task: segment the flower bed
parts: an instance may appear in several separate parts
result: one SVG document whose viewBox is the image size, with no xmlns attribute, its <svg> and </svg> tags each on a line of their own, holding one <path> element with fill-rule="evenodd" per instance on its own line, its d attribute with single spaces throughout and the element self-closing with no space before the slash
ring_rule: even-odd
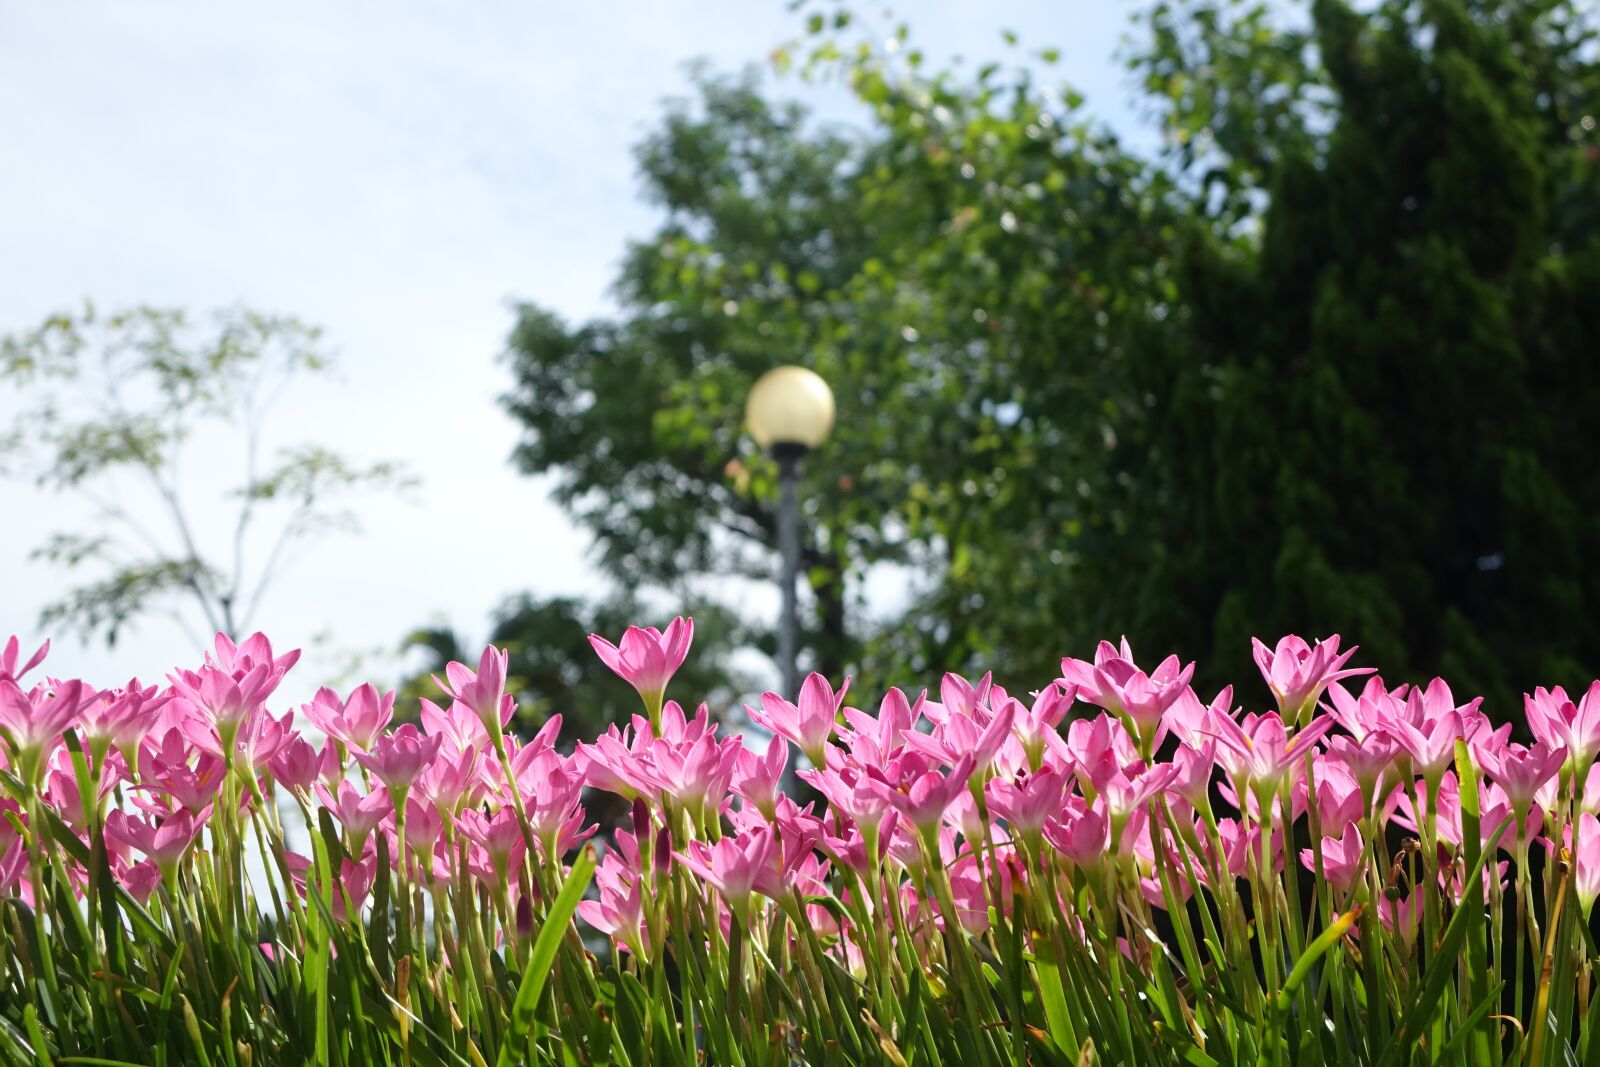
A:
<svg viewBox="0 0 1600 1067">
<path fill-rule="evenodd" d="M 266 707 L 295 659 L 257 635 L 237 646 L 221 636 L 199 669 L 110 690 L 51 678 L 11 640 L 0 659 L 0 814 L 0 1062 L 257 1064 L 726 1063 L 1527 1064 L 1600 1062 L 1588 917 L 1600 886 L 1600 788 L 1590 770 L 1600 747 L 1600 682 L 1575 702 L 1558 688 L 1526 698 L 1527 746 L 1440 682 L 1388 688 L 1330 640 L 1255 646 L 1276 709 L 1240 714 L 1228 689 L 1204 704 L 1174 656 L 1146 674 L 1125 644 L 1064 662 L 1061 679 L 1021 699 L 989 681 L 945 676 L 938 699 L 891 690 L 868 712 L 813 674 L 793 702 L 770 692 L 748 714 L 772 739 L 756 749 L 664 696 L 692 641 L 692 624 L 680 618 L 665 633 L 631 628 L 618 647 L 594 637 L 597 654 L 640 692 L 643 713 L 568 754 L 555 749 L 556 718 L 525 742 L 511 734 L 504 654 L 488 648 L 475 668 L 452 663 L 415 723 L 392 727 L 393 694 L 321 691 L 297 714 Z M 631 818 L 596 847 L 584 790 L 613 792 L 632 804 Z"/>
</svg>

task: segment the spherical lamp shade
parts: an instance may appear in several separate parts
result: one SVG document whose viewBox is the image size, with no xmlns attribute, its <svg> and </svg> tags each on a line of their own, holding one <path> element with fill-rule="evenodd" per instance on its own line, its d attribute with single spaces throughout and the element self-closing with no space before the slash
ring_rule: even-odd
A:
<svg viewBox="0 0 1600 1067">
<path fill-rule="evenodd" d="M 826 382 L 811 370 L 795 366 L 782 366 L 766 373 L 756 382 L 747 400 L 746 423 L 753 438 L 760 446 L 797 445 L 808 449 L 815 448 L 826 436 L 834 423 L 835 411 L 834 398 Z"/>
</svg>

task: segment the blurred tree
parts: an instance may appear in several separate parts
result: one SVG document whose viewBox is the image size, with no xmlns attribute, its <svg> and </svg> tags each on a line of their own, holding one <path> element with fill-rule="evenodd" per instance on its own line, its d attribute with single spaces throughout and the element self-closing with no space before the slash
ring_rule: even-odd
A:
<svg viewBox="0 0 1600 1067">
<path fill-rule="evenodd" d="M 637 151 L 648 197 L 667 210 L 662 232 L 630 248 L 615 288 L 624 316 L 573 328 L 533 305 L 523 306 L 507 352 L 516 381 L 507 406 L 526 428 L 514 458 L 527 473 L 554 472 L 557 498 L 594 532 L 602 565 L 624 582 L 671 583 L 709 574 L 769 580 L 776 470 L 744 441 L 741 424 L 745 391 L 759 373 L 783 361 L 806 360 L 829 325 L 830 310 L 870 253 L 871 231 L 864 229 L 851 175 L 859 167 L 857 143 L 840 132 L 808 129 L 799 107 L 772 105 L 758 93 L 753 80 L 706 80 L 699 111 L 682 101 L 673 103 L 663 127 Z M 901 539 L 879 521 L 892 502 L 877 494 L 861 463 L 833 462 L 853 439 L 846 431 L 807 467 L 805 569 L 818 599 L 819 626 L 813 627 L 818 666 L 836 674 L 847 657 L 842 574 L 847 567 L 895 557 Z M 845 415 L 849 418 L 848 384 L 829 374 Z"/>
<path fill-rule="evenodd" d="M 642 711 L 635 691 L 600 662 L 587 641 L 594 632 L 616 641 L 628 626 L 646 624 L 650 612 L 634 597 L 622 592 L 592 604 L 568 597 L 539 599 L 526 592 L 509 598 L 495 611 L 488 642 L 509 652 L 508 689 L 518 694 L 524 732 L 534 731 L 554 713 L 562 714 L 561 743 L 593 738 L 609 723 Z M 669 694 L 691 714 L 702 700 L 721 712 L 746 692 L 748 683 L 731 657 L 747 639 L 747 627 L 735 614 L 716 604 L 688 604 L 682 609 L 696 616 L 697 630 L 694 652 L 671 684 Z M 432 680 L 452 660 L 475 665 L 481 648 L 467 646 L 451 628 L 435 627 L 416 630 L 404 640 L 402 651 L 418 653 L 418 670 L 400 686 L 398 702 L 403 713 L 411 714 L 420 698 L 442 699 Z"/>
<path fill-rule="evenodd" d="M 809 364 L 833 385 L 840 413 L 833 436 L 804 466 L 805 570 L 814 604 L 806 635 L 812 666 L 833 676 L 865 671 L 868 689 L 893 676 L 982 662 L 1015 670 L 1017 677 L 1049 677 L 1066 641 L 1108 620 L 1059 606 L 1091 543 L 1115 538 L 1143 407 L 1120 370 L 1129 349 L 1170 342 L 1161 265 L 1175 233 L 1159 175 L 1151 176 L 1108 136 L 1075 119 L 1076 97 L 1048 100 L 1026 76 L 985 71 L 974 86 L 903 78 L 865 58 L 853 76 L 880 122 L 865 133 L 821 126 L 761 95 L 753 79 L 700 78 L 698 101 L 672 104 L 663 128 L 638 150 L 647 194 L 667 211 L 660 233 L 630 248 L 615 288 L 621 314 L 573 328 L 536 306 L 523 306 L 507 352 L 516 384 L 506 403 L 526 429 L 515 458 L 526 472 L 554 474 L 557 497 L 595 534 L 602 564 L 622 581 L 663 583 L 710 577 L 771 581 L 776 468 L 742 434 L 742 404 L 756 376 L 783 361 Z M 879 563 L 903 566 L 913 579 L 913 609 L 865 604 L 859 579 Z"/>
<path fill-rule="evenodd" d="M 572 327 L 533 305 L 523 307 L 507 351 L 515 382 L 507 406 L 526 428 L 515 458 L 526 472 L 554 474 L 558 498 L 594 532 L 605 567 L 628 583 L 771 575 L 773 469 L 740 432 L 741 403 L 756 375 L 781 361 L 809 364 L 835 387 L 838 429 L 804 469 L 812 665 L 835 676 L 853 669 L 869 691 L 888 681 L 927 682 L 937 669 L 993 669 L 1022 685 L 1054 676 L 1058 657 L 1106 634 L 1129 633 L 1136 648 L 1201 657 L 1206 682 L 1246 669 L 1249 633 L 1341 631 L 1396 680 L 1441 672 L 1506 706 L 1518 689 L 1600 670 L 1599 578 L 1586 563 L 1600 552 L 1600 482 L 1580 457 L 1595 391 L 1600 209 L 1595 122 L 1600 113 L 1593 12 L 1573 0 L 1388 0 L 1362 12 L 1335 0 L 1295 8 L 1232 0 L 1152 3 L 1130 61 L 1165 137 L 1161 156 L 1143 160 L 1083 116 L 1075 93 L 1039 88 L 1051 49 L 965 73 L 927 72 L 904 27 L 853 46 L 847 10 L 810 16 L 818 44 L 776 56 L 825 77 L 840 73 L 869 110 L 866 129 L 826 127 L 764 97 L 753 80 L 700 79 L 698 101 L 677 103 L 638 154 L 647 194 L 666 210 L 661 231 L 630 248 L 616 285 L 618 315 Z M 861 576 L 883 563 L 910 575 L 910 597 L 888 606 L 863 602 Z"/>
<path fill-rule="evenodd" d="M 1151 564 L 1129 628 L 1226 668 L 1253 632 L 1342 630 L 1395 679 L 1441 673 L 1506 714 L 1522 691 L 1542 682 L 1587 683 L 1600 666 L 1600 474 L 1586 458 L 1589 421 L 1600 397 L 1600 308 L 1591 297 L 1600 283 L 1600 78 L 1593 8 L 1558 0 L 1385 2 L 1364 14 L 1341 2 L 1317 1 L 1304 28 L 1277 29 L 1262 6 L 1234 3 L 1161 4 L 1152 12 L 1152 49 L 1134 61 L 1160 99 L 1176 168 L 1193 182 L 1197 212 L 1211 219 L 1179 260 L 1193 346 L 1143 367 L 1142 377 L 1170 399 L 1155 445 L 1166 474 L 1152 519 Z"/>
<path fill-rule="evenodd" d="M 346 502 L 354 493 L 399 490 L 412 482 L 402 468 L 388 461 L 363 466 L 316 444 L 289 444 L 265 453 L 276 405 L 296 378 L 330 369 L 317 330 L 294 319 L 241 310 L 218 312 L 211 330 L 200 327 L 181 311 L 138 306 L 105 314 L 88 305 L 81 313 L 55 315 L 31 332 L 0 338 L 0 378 L 12 389 L 17 411 L 12 430 L 0 443 L 5 473 L 31 477 L 41 487 L 87 500 L 96 510 L 91 528 L 56 532 L 33 555 L 93 577 L 69 588 L 42 613 L 41 627 L 61 625 L 114 642 L 124 626 L 138 616 L 163 612 L 187 628 L 197 612 L 209 630 L 241 637 L 294 548 L 330 532 L 357 528 Z M 195 509 L 194 484 L 183 480 L 184 461 L 201 451 L 213 455 L 236 448 L 242 469 L 234 481 L 200 486 L 209 496 L 205 515 Z M 207 525 L 227 531 L 207 544 Z M 226 513 L 225 525 L 202 521 Z"/>
</svg>

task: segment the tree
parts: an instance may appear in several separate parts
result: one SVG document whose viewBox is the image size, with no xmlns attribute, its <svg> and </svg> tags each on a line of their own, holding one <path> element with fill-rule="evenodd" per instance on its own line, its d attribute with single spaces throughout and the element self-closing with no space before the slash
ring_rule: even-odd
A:
<svg viewBox="0 0 1600 1067">
<path fill-rule="evenodd" d="M 7 473 L 31 477 L 41 488 L 86 499 L 96 510 L 92 529 L 56 531 L 33 556 L 94 576 L 72 586 L 42 612 L 41 627 L 61 625 L 114 642 L 126 624 L 138 617 L 160 612 L 185 625 L 198 613 L 210 630 L 237 636 L 248 630 L 262 600 L 296 548 L 332 531 L 358 528 L 346 501 L 357 493 L 405 488 L 412 480 L 391 461 L 361 465 L 315 443 L 284 444 L 268 452 L 272 416 L 288 388 L 300 377 L 325 373 L 331 366 L 317 330 L 294 319 L 240 309 L 217 312 L 206 329 L 179 310 L 136 307 L 105 314 L 88 305 L 80 313 L 53 315 L 35 330 L 0 339 L 0 378 L 15 388 L 21 407 L 5 452 Z M 185 463 L 202 449 L 212 455 L 236 451 L 243 469 L 233 483 L 204 487 L 227 504 L 226 534 L 208 541 L 198 521 L 206 514 L 193 505 L 194 485 L 184 480 Z"/>
<path fill-rule="evenodd" d="M 1592 11 L 1552 0 L 1502 5 L 1453 0 L 1383 4 L 1370 13 L 1319 0 L 1306 30 L 1273 31 L 1258 8 L 1196 4 L 1209 33 L 1180 47 L 1161 31 L 1145 68 L 1184 85 L 1168 115 L 1169 129 L 1213 132 L 1207 204 L 1238 204 L 1264 193 L 1258 240 L 1241 236 L 1223 211 L 1184 254 L 1181 270 L 1195 347 L 1181 359 L 1152 361 L 1147 374 L 1174 383 L 1158 449 L 1167 474 L 1151 527 L 1152 563 L 1134 630 L 1201 655 L 1215 667 L 1256 632 L 1340 630 L 1363 643 L 1364 657 L 1402 679 L 1443 673 L 1489 695 L 1502 716 L 1535 684 L 1588 680 L 1600 667 L 1600 576 L 1590 564 L 1600 550 L 1600 476 L 1583 457 L 1600 384 L 1595 344 L 1600 318 L 1590 294 L 1600 282 L 1600 155 L 1593 132 L 1600 91 Z M 1304 107 L 1251 99 L 1255 65 L 1218 56 L 1303 56 Z"/>
<path fill-rule="evenodd" d="M 663 583 L 731 576 L 766 582 L 773 573 L 775 466 L 742 435 L 742 404 L 755 377 L 779 362 L 806 362 L 831 382 L 840 406 L 835 434 L 806 464 L 804 569 L 813 603 L 805 634 L 812 666 L 830 675 L 866 671 L 869 686 L 899 672 L 987 662 L 1037 675 L 1053 668 L 1064 634 L 1037 640 L 1081 545 L 1115 535 L 1123 488 L 1116 471 L 1135 458 L 1141 403 L 1120 375 L 1120 357 L 1169 335 L 1156 261 L 1173 238 L 1159 184 L 1106 135 L 1075 118 L 1076 98 L 1048 99 L 1026 78 L 984 73 L 976 86 L 899 79 L 888 68 L 867 61 L 855 72 L 859 93 L 883 120 L 865 132 L 815 126 L 798 107 L 766 101 L 753 79 L 701 78 L 698 102 L 679 101 L 638 153 L 647 192 L 667 213 L 661 232 L 630 247 L 615 290 L 622 314 L 573 327 L 532 304 L 522 307 L 506 353 L 515 380 L 507 407 L 526 427 L 515 458 L 525 472 L 554 474 L 557 498 L 594 533 L 601 563 L 622 581 Z M 915 575 L 913 612 L 872 611 L 857 580 L 880 564 Z M 984 610 L 983 597 L 1005 596 L 1003 611 Z"/>
<path fill-rule="evenodd" d="M 710 574 L 766 579 L 774 535 L 775 468 L 742 440 L 740 421 L 746 388 L 780 353 L 795 359 L 818 346 L 830 305 L 869 254 L 850 180 L 858 146 L 839 131 L 808 131 L 800 108 L 772 106 L 749 80 L 701 82 L 703 111 L 676 102 L 663 125 L 637 152 L 649 195 L 669 216 L 659 235 L 631 247 L 615 289 L 627 317 L 573 328 L 533 305 L 523 306 L 507 352 L 515 382 L 507 407 L 527 428 L 514 456 L 523 471 L 556 473 L 555 496 L 594 532 L 600 564 L 628 585 L 643 579 L 661 587 Z M 898 545 L 877 523 L 884 501 L 863 496 L 864 485 L 839 486 L 841 465 L 808 464 L 807 526 L 818 533 L 805 544 L 803 564 L 819 597 L 820 665 L 837 672 L 845 657 L 843 569 L 851 562 L 893 558 Z"/>
<path fill-rule="evenodd" d="M 763 97 L 754 82 L 702 79 L 698 103 L 678 102 L 638 156 L 647 191 L 666 211 L 661 232 L 631 247 L 616 285 L 620 314 L 573 327 L 528 304 L 508 345 L 523 470 L 554 475 L 559 499 L 593 531 L 605 566 L 627 582 L 770 576 L 773 468 L 740 434 L 740 405 L 754 376 L 777 362 L 806 362 L 835 385 L 839 429 L 806 466 L 811 664 L 835 676 L 854 669 L 867 685 L 924 680 L 938 669 L 994 670 L 1019 684 L 1053 677 L 1058 657 L 1107 634 L 1203 660 L 1202 685 L 1233 673 L 1254 633 L 1341 631 L 1396 681 L 1443 673 L 1465 680 L 1503 709 L 1521 688 L 1591 676 L 1598 665 L 1595 476 L 1581 459 L 1594 393 L 1595 284 L 1600 83 L 1593 13 L 1569 0 L 1383 2 L 1363 12 L 1333 0 L 1295 10 L 1234 0 L 1151 4 L 1131 60 L 1167 140 L 1159 157 L 1140 159 L 1082 113 L 1074 93 L 1039 87 L 1049 50 L 967 73 L 929 72 L 902 28 L 893 51 L 850 44 L 847 13 L 813 19 L 809 69 L 843 74 L 868 109 L 863 129 L 824 128 Z M 889 609 L 862 602 L 860 576 L 885 564 L 911 575 L 910 599 Z"/>
</svg>

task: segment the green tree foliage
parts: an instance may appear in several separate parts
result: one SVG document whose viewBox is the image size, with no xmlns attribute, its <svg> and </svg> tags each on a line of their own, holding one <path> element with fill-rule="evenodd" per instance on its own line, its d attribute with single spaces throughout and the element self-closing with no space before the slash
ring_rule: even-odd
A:
<svg viewBox="0 0 1600 1067">
<path fill-rule="evenodd" d="M 1296 7 L 1204 0 L 1147 7 L 1130 61 L 1164 137 L 1160 155 L 1143 159 L 1083 114 L 1076 95 L 1044 86 L 1049 50 L 962 74 L 928 71 L 902 31 L 893 50 L 851 44 L 848 20 L 813 18 L 808 70 L 843 75 L 867 109 L 863 129 L 831 129 L 765 97 L 754 81 L 701 78 L 698 100 L 676 104 L 638 155 L 646 191 L 666 212 L 662 230 L 630 248 L 616 284 L 618 315 L 574 326 L 524 305 L 508 348 L 523 470 L 554 475 L 559 499 L 594 533 L 603 565 L 627 584 L 770 577 L 775 469 L 740 432 L 741 403 L 756 375 L 780 362 L 808 364 L 833 383 L 840 404 L 837 432 L 805 467 L 810 663 L 873 685 L 989 666 L 1018 683 L 1051 677 L 1058 657 L 1106 634 L 1129 633 L 1136 648 L 1198 656 L 1213 679 L 1241 665 L 1250 633 L 1342 631 L 1396 680 L 1442 671 L 1506 704 L 1519 689 L 1600 669 L 1595 577 L 1600 489 L 1584 451 L 1594 404 L 1600 99 L 1593 17 L 1571 0 L 1385 2 L 1362 10 L 1327 0 Z M 884 563 L 912 576 L 909 603 L 865 604 L 860 577 Z"/>
<path fill-rule="evenodd" d="M 570 328 L 553 315 L 532 305 L 523 307 L 508 350 L 516 382 L 507 407 L 527 428 L 514 458 L 525 472 L 554 472 L 557 498 L 594 532 L 600 563 L 623 583 L 667 584 L 709 576 L 770 577 L 776 468 L 742 437 L 744 395 L 757 375 L 777 363 L 824 350 L 840 315 L 851 314 L 844 291 L 870 256 L 873 233 L 864 227 L 854 180 L 859 144 L 842 133 L 809 128 L 799 108 L 772 105 L 747 81 L 703 80 L 700 108 L 675 103 L 663 127 L 637 151 L 648 196 L 667 211 L 661 232 L 629 249 L 615 288 L 623 316 Z M 845 663 L 843 571 L 899 556 L 904 538 L 882 520 L 896 500 L 873 475 L 878 449 L 843 426 L 823 457 L 807 466 L 807 538 L 803 562 L 821 599 L 822 663 L 836 672 Z M 828 359 L 820 363 L 839 389 L 843 424 L 850 424 L 854 406 Z"/>
<path fill-rule="evenodd" d="M 1444 673 L 1489 696 L 1503 716 L 1519 691 L 1545 681 L 1582 682 L 1599 670 L 1600 483 L 1585 446 L 1597 396 L 1600 168 L 1594 127 L 1600 101 L 1594 32 L 1568 3 L 1388 3 L 1365 15 L 1341 3 L 1316 2 L 1306 32 L 1277 33 L 1243 5 L 1206 6 L 1190 23 L 1222 27 L 1214 39 L 1165 32 L 1182 8 L 1158 17 L 1157 49 L 1144 63 L 1155 82 L 1183 83 L 1166 117 L 1178 145 L 1208 138 L 1235 170 L 1205 162 L 1214 206 L 1266 193 L 1257 237 L 1241 237 L 1225 212 L 1182 256 L 1182 286 L 1191 315 L 1192 354 L 1152 365 L 1152 376 L 1173 382 L 1159 445 L 1168 473 L 1157 556 L 1133 626 L 1215 662 L 1236 654 L 1251 632 L 1343 630 L 1394 678 Z M 1289 85 L 1315 103 L 1285 113 L 1253 80 L 1271 56 L 1309 55 L 1311 64 Z"/>
<path fill-rule="evenodd" d="M 1117 428 L 1140 414 L 1120 369 L 1128 348 L 1163 343 L 1163 261 L 1173 233 L 1159 178 L 1152 179 L 1107 136 L 1075 118 L 1076 99 L 1048 99 L 1027 80 L 985 72 L 978 88 L 895 80 L 890 70 L 865 61 L 856 73 L 860 93 L 886 121 L 866 133 L 816 127 L 795 107 L 766 101 L 751 80 L 702 80 L 698 102 L 677 104 L 638 154 L 648 192 L 668 213 L 662 232 L 630 249 L 616 287 L 621 315 L 571 328 L 541 308 L 524 306 L 508 352 L 516 382 L 507 404 L 527 429 L 515 458 L 528 473 L 553 473 L 559 499 L 594 532 L 603 564 L 624 581 L 669 581 L 727 575 L 770 581 L 776 467 L 742 435 L 742 403 L 756 376 L 782 361 L 815 367 L 835 389 L 840 413 L 833 437 L 804 465 L 805 569 L 815 609 L 807 627 L 812 665 L 834 675 L 1010 657 L 1036 673 L 1052 668 L 1061 634 L 1042 642 L 1026 629 L 1055 612 L 1063 583 L 1090 540 L 1112 538 L 1128 483 L 1117 472 L 1139 454 Z M 919 577 L 911 624 L 845 595 L 852 582 L 876 564 L 903 564 Z"/>
</svg>

